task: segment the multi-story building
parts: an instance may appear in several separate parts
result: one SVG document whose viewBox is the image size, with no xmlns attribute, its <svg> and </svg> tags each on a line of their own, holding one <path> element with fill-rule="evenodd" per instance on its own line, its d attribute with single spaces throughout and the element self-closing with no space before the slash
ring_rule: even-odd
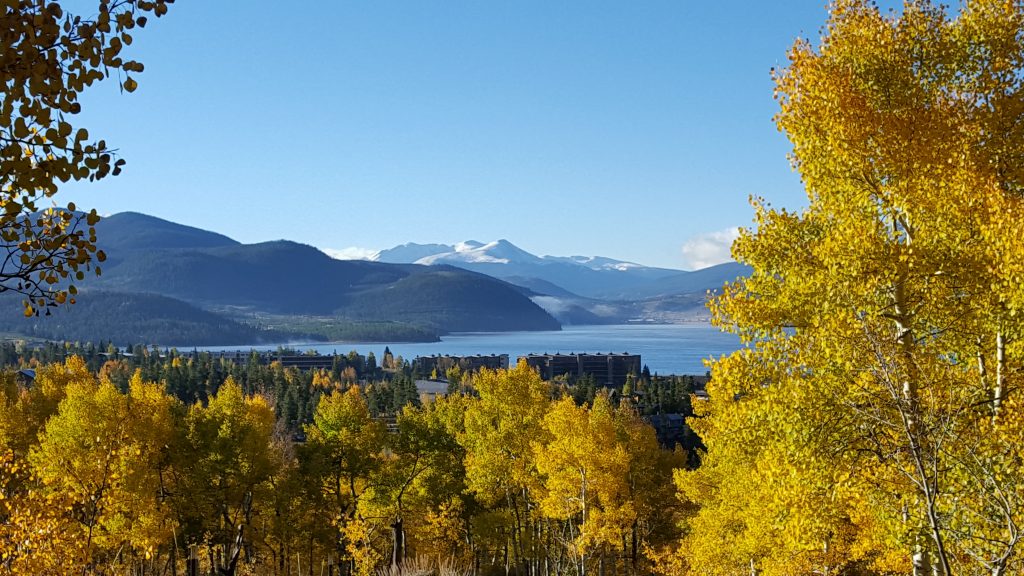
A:
<svg viewBox="0 0 1024 576">
<path fill-rule="evenodd" d="M 481 368 L 496 369 L 507 369 L 509 365 L 509 354 L 495 355 L 486 355 L 462 356 L 438 355 L 416 357 L 413 361 L 413 368 L 423 375 L 430 375 L 435 369 L 438 376 L 443 376 L 452 367 L 458 365 L 464 373 L 478 372 Z"/>
<path fill-rule="evenodd" d="M 590 354 L 531 354 L 519 357 L 519 361 L 524 361 L 530 366 L 538 371 L 543 379 L 550 380 L 560 376 L 566 376 L 573 379 L 586 375 L 592 376 L 598 385 L 620 388 L 624 385 L 629 374 L 637 376 L 641 373 L 641 356 L 626 353 Z"/>
</svg>

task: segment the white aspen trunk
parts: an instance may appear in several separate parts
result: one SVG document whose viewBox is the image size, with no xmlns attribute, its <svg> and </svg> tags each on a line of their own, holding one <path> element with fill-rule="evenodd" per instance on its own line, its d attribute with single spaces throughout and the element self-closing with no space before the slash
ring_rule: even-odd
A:
<svg viewBox="0 0 1024 576">
<path fill-rule="evenodd" d="M 1005 374 L 1005 338 L 1001 325 L 996 336 L 996 363 L 995 384 L 993 394 L 993 412 L 994 416 L 998 415 L 1002 402 L 1004 391 L 1003 381 Z"/>
<path fill-rule="evenodd" d="M 904 405 L 900 407 L 911 455 L 915 463 L 925 502 L 925 510 L 928 521 L 932 539 L 938 555 L 938 565 L 943 576 L 949 576 L 949 563 L 935 508 L 937 496 L 937 480 L 928 474 L 925 459 L 927 438 L 922 437 L 918 420 L 919 414 L 919 404 L 917 378 L 914 355 L 916 344 L 914 333 L 909 321 L 907 299 L 905 284 L 909 276 L 909 269 L 906 261 L 899 264 L 899 275 L 894 287 L 894 319 L 897 332 L 897 339 L 903 351 L 906 374 L 902 383 L 902 393 Z M 913 555 L 914 563 L 914 576 L 928 576 L 931 561 L 919 542 Z M 933 459 L 938 457 L 932 454 Z"/>
<path fill-rule="evenodd" d="M 825 563 L 822 569 L 822 576 L 830 576 L 830 566 L 828 563 L 828 556 L 830 549 L 829 541 L 825 540 L 823 543 L 823 552 L 825 556 Z"/>
<path fill-rule="evenodd" d="M 981 389 L 988 389 L 988 370 L 983 351 L 984 351 L 984 344 L 982 338 L 979 337 L 976 341 L 977 351 L 977 359 L 979 375 L 979 381 Z"/>
<path fill-rule="evenodd" d="M 913 576 L 932 576 L 932 571 L 928 556 L 921 548 L 919 544 L 912 558 Z"/>
</svg>

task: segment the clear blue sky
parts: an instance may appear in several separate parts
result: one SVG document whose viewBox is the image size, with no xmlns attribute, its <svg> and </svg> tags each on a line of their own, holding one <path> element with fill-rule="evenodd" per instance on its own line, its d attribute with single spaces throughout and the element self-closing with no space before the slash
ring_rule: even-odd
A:
<svg viewBox="0 0 1024 576">
<path fill-rule="evenodd" d="M 816 38 L 826 15 L 824 0 L 764 2 L 651 1 L 635 2 L 448 1 L 204 2 L 182 0 L 136 35 L 131 54 L 147 65 L 135 94 L 120 94 L 114 82 L 96 86 L 83 100 L 82 124 L 117 148 L 128 163 L 123 175 L 97 183 L 70 187 L 58 197 L 107 214 L 132 210 L 223 233 L 246 243 L 285 238 L 328 249 L 389 247 L 400 243 L 508 239 L 534 254 L 600 255 L 670 267 L 692 267 L 681 251 L 687 241 L 750 222 L 749 194 L 763 195 L 780 206 L 800 207 L 806 198 L 786 159 L 789 143 L 775 128 L 770 67 L 784 65 L 786 51 L 798 35 Z"/>
</svg>

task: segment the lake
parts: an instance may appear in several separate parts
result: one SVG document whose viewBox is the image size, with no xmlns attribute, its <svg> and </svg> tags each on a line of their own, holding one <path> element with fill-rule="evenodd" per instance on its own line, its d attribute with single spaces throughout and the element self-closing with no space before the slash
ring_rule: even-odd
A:
<svg viewBox="0 0 1024 576">
<path fill-rule="evenodd" d="M 642 363 L 647 365 L 653 374 L 703 374 L 708 369 L 703 365 L 704 360 L 730 353 L 740 347 L 739 338 L 722 332 L 705 322 L 672 325 L 628 325 L 566 326 L 562 331 L 462 333 L 443 336 L 440 342 L 424 343 L 372 343 L 356 342 L 318 343 L 290 343 L 281 345 L 301 350 L 314 350 L 322 354 L 346 353 L 352 349 L 363 355 L 372 351 L 379 361 L 386 345 L 396 355 L 411 361 L 414 357 L 445 354 L 458 356 L 500 354 L 509 354 L 511 364 L 515 362 L 517 357 L 531 353 L 603 353 L 607 352 L 640 354 Z M 275 350 L 279 345 L 262 345 L 242 349 Z M 234 350 L 240 347 L 199 347 L 198 350 Z"/>
</svg>

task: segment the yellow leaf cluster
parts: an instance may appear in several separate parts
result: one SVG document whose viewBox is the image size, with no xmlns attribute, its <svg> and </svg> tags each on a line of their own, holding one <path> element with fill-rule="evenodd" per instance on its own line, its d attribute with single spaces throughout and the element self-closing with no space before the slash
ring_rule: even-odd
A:
<svg viewBox="0 0 1024 576">
<path fill-rule="evenodd" d="M 676 474 L 680 496 L 698 511 L 689 519 L 679 561 L 699 573 L 809 574 L 848 571 L 1011 574 L 1024 569 L 1015 533 L 1021 522 L 1020 457 L 1008 439 L 1017 429 L 1023 327 L 1019 312 L 1024 295 L 1023 162 L 1024 4 L 994 0 L 967 0 L 957 13 L 927 1 L 907 2 L 901 11 L 885 14 L 867 0 L 834 0 L 819 44 L 800 39 L 789 53 L 789 66 L 774 72 L 779 110 L 776 120 L 793 145 L 792 162 L 808 192 L 808 208 L 798 212 L 775 209 L 755 198 L 756 226 L 741 232 L 732 254 L 753 268 L 751 276 L 728 286 L 711 306 L 717 324 L 742 336 L 747 347 L 712 365 L 711 400 L 692 422 L 708 447 L 699 470 Z"/>
<path fill-rule="evenodd" d="M 70 13 L 59 2 L 44 0 L 8 1 L 0 12 L 0 67 L 5 73 L 0 89 L 0 241 L 11 256 L 0 270 L 0 289 L 25 295 L 24 309 L 27 316 L 74 299 L 74 282 L 83 280 L 87 271 L 98 273 L 106 254 L 97 249 L 94 225 L 100 220 L 95 210 L 78 214 L 72 202 L 65 211 L 45 207 L 42 202 L 56 193 L 61 182 L 95 180 L 120 173 L 124 163 L 103 140 L 91 140 L 87 130 L 75 127 L 73 117 L 81 111 L 80 96 L 85 89 L 112 75 L 123 76 L 123 88 L 131 93 L 137 85 L 132 75 L 143 70 L 142 63 L 124 58 L 124 48 L 132 43 L 131 31 L 146 25 L 147 14 L 162 15 L 173 0 L 97 1 L 86 16 Z"/>
</svg>

